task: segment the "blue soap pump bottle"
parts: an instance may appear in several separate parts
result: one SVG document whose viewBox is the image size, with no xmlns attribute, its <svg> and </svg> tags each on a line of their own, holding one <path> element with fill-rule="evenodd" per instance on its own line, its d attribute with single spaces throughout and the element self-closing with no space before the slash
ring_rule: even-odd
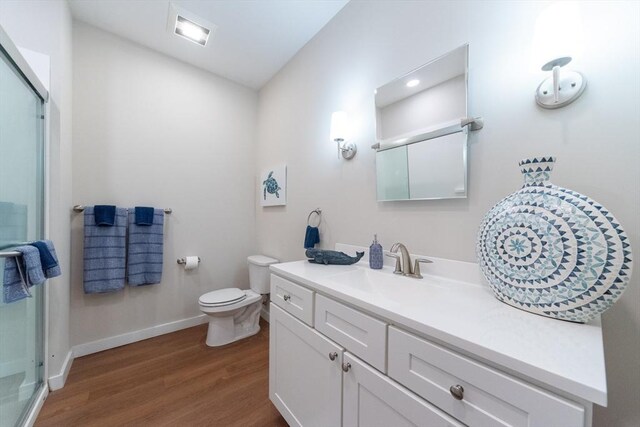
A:
<svg viewBox="0 0 640 427">
<path fill-rule="evenodd" d="M 372 243 L 369 249 L 369 264 L 371 269 L 382 269 L 383 265 L 383 250 L 382 246 L 378 243 L 377 238 L 377 234 L 376 234 Z"/>
</svg>

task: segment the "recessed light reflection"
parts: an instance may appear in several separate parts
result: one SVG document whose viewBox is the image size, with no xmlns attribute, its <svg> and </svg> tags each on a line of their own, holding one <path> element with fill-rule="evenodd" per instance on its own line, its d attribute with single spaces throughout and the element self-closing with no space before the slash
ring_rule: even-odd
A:
<svg viewBox="0 0 640 427">
<path fill-rule="evenodd" d="M 407 87 L 413 87 L 417 86 L 420 82 L 420 80 L 416 79 L 415 79 L 408 81 L 406 84 Z"/>
</svg>

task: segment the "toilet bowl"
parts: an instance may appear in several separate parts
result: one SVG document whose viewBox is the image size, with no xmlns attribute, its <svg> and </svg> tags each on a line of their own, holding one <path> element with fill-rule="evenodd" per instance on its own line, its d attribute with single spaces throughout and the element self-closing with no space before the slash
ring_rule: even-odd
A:
<svg viewBox="0 0 640 427">
<path fill-rule="evenodd" d="M 277 263 L 276 259 L 260 255 L 248 256 L 250 275 L 250 289 L 226 288 L 213 291 L 203 294 L 199 299 L 199 306 L 201 311 L 208 315 L 209 323 L 206 344 L 210 346 L 221 346 L 255 334 L 260 330 L 259 319 L 262 306 L 262 295 L 269 293 L 269 265 Z"/>
</svg>

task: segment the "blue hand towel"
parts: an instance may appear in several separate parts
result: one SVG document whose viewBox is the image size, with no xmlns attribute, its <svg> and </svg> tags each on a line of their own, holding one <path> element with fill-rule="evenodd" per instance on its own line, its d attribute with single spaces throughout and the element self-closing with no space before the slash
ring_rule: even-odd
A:
<svg viewBox="0 0 640 427">
<path fill-rule="evenodd" d="M 88 294 L 112 292 L 122 290 L 125 282 L 127 211 L 123 208 L 116 208 L 114 225 L 110 227 L 99 226 L 96 224 L 93 207 L 86 207 L 84 213 L 84 292 Z"/>
<path fill-rule="evenodd" d="M 153 224 L 149 226 L 139 225 L 136 224 L 136 214 L 131 209 L 129 213 L 129 237 L 127 261 L 127 281 L 130 286 L 136 286 L 154 284 L 160 283 L 162 275 L 163 259 L 163 233 L 164 213 L 162 209 L 154 209 Z"/>
<path fill-rule="evenodd" d="M 53 242 L 49 240 L 44 240 L 31 243 L 31 245 L 37 248 L 39 252 L 42 265 L 42 269 L 46 278 L 56 277 L 61 275 L 61 271 Z"/>
<path fill-rule="evenodd" d="M 317 227 L 313 227 L 308 225 L 306 228 L 304 243 L 304 248 L 307 249 L 314 248 L 315 244 L 320 243 L 319 230 Z"/>
<path fill-rule="evenodd" d="M 94 211 L 94 216 L 95 224 L 101 226 L 113 226 L 115 222 L 116 210 L 116 206 L 110 205 L 95 205 L 93 209 Z"/>
<path fill-rule="evenodd" d="M 41 284 L 46 280 L 43 271 L 38 249 L 30 245 L 15 247 L 14 250 L 23 254 L 18 257 L 10 257 L 5 259 L 3 283 L 3 296 L 5 303 L 13 302 L 31 296 L 28 287 Z"/>
<path fill-rule="evenodd" d="M 145 207 L 135 206 L 135 224 L 138 225 L 149 226 L 153 225 L 154 221 L 154 207 Z"/>
</svg>

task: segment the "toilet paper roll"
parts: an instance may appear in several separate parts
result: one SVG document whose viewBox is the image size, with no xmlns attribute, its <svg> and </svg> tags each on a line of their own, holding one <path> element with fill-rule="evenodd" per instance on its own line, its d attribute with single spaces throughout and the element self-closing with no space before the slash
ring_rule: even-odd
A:
<svg viewBox="0 0 640 427">
<path fill-rule="evenodd" d="M 185 258 L 185 262 L 184 266 L 185 270 L 192 270 L 198 268 L 199 263 L 199 259 L 198 256 L 188 256 Z"/>
</svg>

